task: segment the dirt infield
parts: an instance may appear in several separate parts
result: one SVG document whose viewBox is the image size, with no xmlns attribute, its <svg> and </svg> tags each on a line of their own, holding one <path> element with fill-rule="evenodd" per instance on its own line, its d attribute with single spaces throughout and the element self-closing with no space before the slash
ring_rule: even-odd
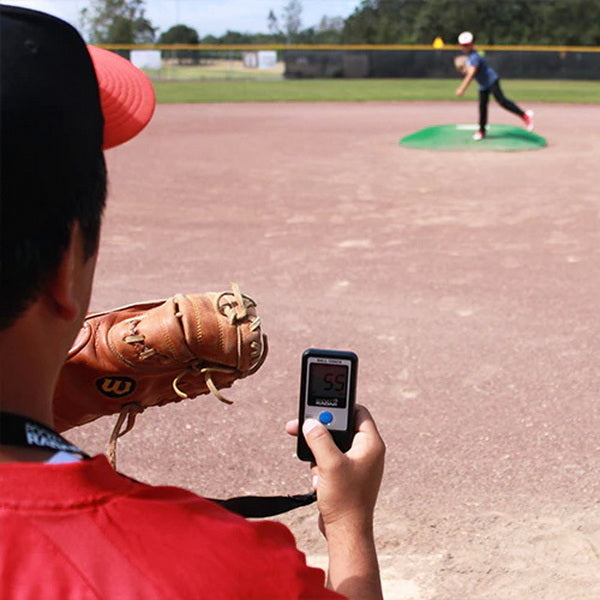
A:
<svg viewBox="0 0 600 600">
<path fill-rule="evenodd" d="M 294 443 L 283 431 L 284 422 L 295 415 L 301 351 L 309 347 L 352 349 L 360 356 L 359 400 L 372 409 L 388 446 L 387 466 L 377 517 L 377 531 L 387 599 L 443 600 L 526 599 L 597 600 L 600 596 L 600 242 L 599 209 L 600 106 L 535 105 L 537 131 L 549 141 L 547 149 L 524 153 L 443 153 L 398 147 L 399 138 L 429 125 L 473 122 L 475 103 L 438 103 L 160 105 L 151 126 L 136 140 L 108 153 L 111 192 L 91 308 L 99 309 L 183 291 L 219 291 L 235 281 L 258 302 L 272 350 L 261 372 L 231 388 L 232 407 L 206 397 L 146 412 L 120 445 L 119 468 L 126 473 L 152 483 L 181 485 L 213 498 L 248 493 L 300 493 L 309 485 L 306 467 L 293 458 Z M 324 552 L 312 506 L 283 518 L 316 564 Z M 113 420 L 104 419 L 70 435 L 91 451 L 102 450 Z M 514 117 L 492 104 L 490 121 L 515 125 Z"/>
</svg>

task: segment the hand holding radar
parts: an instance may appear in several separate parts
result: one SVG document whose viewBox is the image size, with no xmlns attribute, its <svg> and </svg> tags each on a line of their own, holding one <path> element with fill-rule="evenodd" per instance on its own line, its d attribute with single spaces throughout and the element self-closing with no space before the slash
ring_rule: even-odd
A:
<svg viewBox="0 0 600 600">
<path fill-rule="evenodd" d="M 344 452 L 350 449 L 354 435 L 354 414 L 358 358 L 356 353 L 345 351 L 309 349 L 303 353 L 302 358 L 299 412 L 299 430 L 297 442 L 297 455 L 300 460 L 314 462 L 314 457 L 306 442 L 302 430 L 302 425 L 307 418 L 316 419 L 329 430 L 337 446 Z"/>
</svg>

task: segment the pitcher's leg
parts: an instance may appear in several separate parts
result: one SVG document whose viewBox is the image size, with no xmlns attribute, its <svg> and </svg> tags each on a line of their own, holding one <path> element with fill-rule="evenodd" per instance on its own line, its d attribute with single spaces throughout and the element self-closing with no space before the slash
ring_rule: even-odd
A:
<svg viewBox="0 0 600 600">
<path fill-rule="evenodd" d="M 475 136 L 480 139 L 485 135 L 488 117 L 489 90 L 479 90 L 479 132 L 480 136 Z"/>
<path fill-rule="evenodd" d="M 502 107 L 511 112 L 517 115 L 522 118 L 525 113 L 522 109 L 509 99 L 505 97 L 503 93 L 498 79 L 492 85 L 490 89 L 496 100 Z"/>
<path fill-rule="evenodd" d="M 490 90 L 499 104 L 504 108 L 520 117 L 524 122 L 528 131 L 533 131 L 534 127 L 533 115 L 533 111 L 524 111 L 516 104 L 504 96 L 498 79 L 490 88 Z"/>
</svg>

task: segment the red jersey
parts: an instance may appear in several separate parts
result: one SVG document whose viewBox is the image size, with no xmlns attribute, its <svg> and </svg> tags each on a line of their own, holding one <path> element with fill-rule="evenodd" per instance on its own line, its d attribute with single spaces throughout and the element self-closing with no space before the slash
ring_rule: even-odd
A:
<svg viewBox="0 0 600 600">
<path fill-rule="evenodd" d="M 134 481 L 115 472 L 101 454 L 93 459 L 64 464 L 22 463 L 0 464 L 0 597 L 10 600 L 171 600 L 198 600 L 341 599 L 340 595 L 324 588 L 324 571 L 308 567 L 303 554 L 297 550 L 291 532 L 281 524 L 267 521 L 250 522 L 201 497 L 179 488 L 151 486 Z"/>
</svg>

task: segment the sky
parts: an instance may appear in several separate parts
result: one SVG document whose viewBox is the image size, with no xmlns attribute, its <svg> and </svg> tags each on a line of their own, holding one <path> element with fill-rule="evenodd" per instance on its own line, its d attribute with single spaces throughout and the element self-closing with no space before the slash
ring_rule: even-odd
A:
<svg viewBox="0 0 600 600">
<path fill-rule="evenodd" d="M 208 35 L 221 36 L 228 30 L 238 31 L 244 33 L 268 33 L 267 18 L 271 9 L 282 23 L 283 9 L 288 0 L 145 0 L 146 16 L 162 33 L 174 25 L 181 23 L 196 29 L 200 37 Z M 301 0 L 303 9 L 301 15 L 302 29 L 318 25 L 322 17 L 349 17 L 360 4 L 360 0 Z M 90 5 L 89 0 L 2 0 L 1 4 L 12 4 L 32 8 L 58 16 L 79 29 L 79 12 Z"/>
</svg>

